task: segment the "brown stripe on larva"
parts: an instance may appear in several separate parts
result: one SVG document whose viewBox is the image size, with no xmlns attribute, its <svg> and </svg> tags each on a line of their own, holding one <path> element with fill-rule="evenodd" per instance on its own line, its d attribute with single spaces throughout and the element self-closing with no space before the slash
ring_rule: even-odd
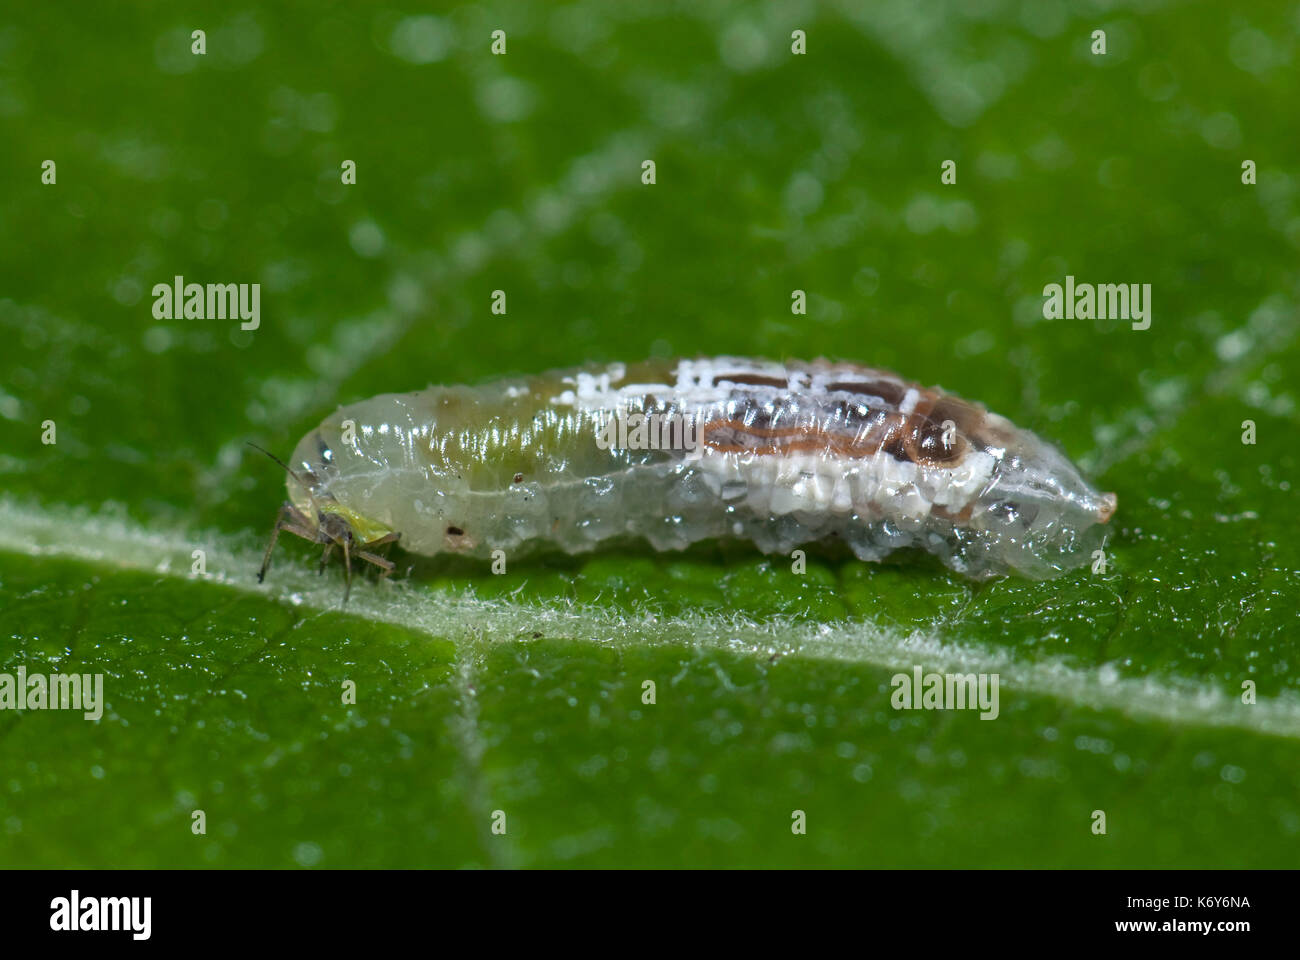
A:
<svg viewBox="0 0 1300 960">
<path fill-rule="evenodd" d="M 919 464 L 934 465 L 947 464 L 959 460 L 965 453 L 965 442 L 959 433 L 954 433 L 950 444 L 945 442 L 946 426 L 929 420 L 912 418 L 902 431 L 901 447 L 905 458 Z"/>
<path fill-rule="evenodd" d="M 907 458 L 919 464 L 933 465 L 944 464 L 959 460 L 965 453 L 964 443 L 959 432 L 960 426 L 953 420 L 952 444 L 943 442 L 948 431 L 946 424 L 950 418 L 939 419 L 935 413 L 944 407 L 944 396 L 935 391 L 917 388 L 919 395 L 917 401 L 906 421 L 901 434 L 901 444 Z"/>
<path fill-rule="evenodd" d="M 901 383 L 882 380 L 873 381 L 837 382 L 827 384 L 825 389 L 832 392 L 841 391 L 865 396 L 876 397 L 893 406 L 899 406 L 906 394 L 907 386 Z"/>
<path fill-rule="evenodd" d="M 845 431 L 830 431 L 814 426 L 773 427 L 771 413 L 756 403 L 745 409 L 742 419 L 716 419 L 703 425 L 700 442 L 720 452 L 744 453 L 757 456 L 776 456 L 810 452 L 821 452 L 850 459 L 865 459 L 881 452 L 900 462 L 912 462 L 922 465 L 953 464 L 964 456 L 968 446 L 958 433 L 944 442 L 947 430 L 943 422 L 933 420 L 933 410 L 938 408 L 943 398 L 936 392 L 918 389 L 919 397 L 911 413 L 874 411 L 874 417 L 865 423 L 866 431 L 853 431 L 850 418 L 845 417 Z M 874 383 L 854 383 L 867 389 L 853 392 L 863 396 L 878 397 Z"/>
<path fill-rule="evenodd" d="M 734 419 L 709 421 L 701 429 L 701 439 L 704 444 L 720 452 L 746 453 L 761 456 L 809 452 L 823 452 L 846 458 L 857 459 L 871 457 L 881 450 L 900 460 L 910 459 L 901 443 L 890 443 L 901 430 L 901 418 L 893 418 L 893 422 L 878 430 L 859 436 L 828 432 L 815 427 L 763 428 Z"/>
<path fill-rule="evenodd" d="M 985 411 L 979 406 L 949 395 L 940 395 L 929 413 L 930 419 L 938 423 L 951 420 L 963 434 L 972 435 L 979 429 L 985 418 Z"/>
<path fill-rule="evenodd" d="M 715 375 L 712 379 L 712 386 L 724 382 L 752 386 L 765 386 L 783 388 L 788 386 L 788 380 L 781 378 L 749 373 L 732 373 Z"/>
</svg>

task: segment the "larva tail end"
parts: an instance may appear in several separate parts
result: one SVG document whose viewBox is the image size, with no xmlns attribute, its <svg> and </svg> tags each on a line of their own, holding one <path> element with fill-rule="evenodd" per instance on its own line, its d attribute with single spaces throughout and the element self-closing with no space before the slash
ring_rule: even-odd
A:
<svg viewBox="0 0 1300 960">
<path fill-rule="evenodd" d="M 1102 523 L 1108 523 L 1115 511 L 1117 506 L 1117 495 L 1113 492 L 1107 492 L 1101 495 L 1101 504 L 1098 508 L 1097 513 L 1098 520 Z"/>
</svg>

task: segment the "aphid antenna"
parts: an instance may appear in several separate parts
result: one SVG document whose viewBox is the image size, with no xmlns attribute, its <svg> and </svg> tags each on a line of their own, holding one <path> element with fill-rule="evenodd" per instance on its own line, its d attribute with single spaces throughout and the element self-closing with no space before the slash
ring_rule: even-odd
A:
<svg viewBox="0 0 1300 960">
<path fill-rule="evenodd" d="M 279 458 L 270 452 L 251 441 L 246 441 L 246 444 L 262 453 L 282 468 L 306 490 L 310 496 L 311 488 L 298 475 Z"/>
</svg>

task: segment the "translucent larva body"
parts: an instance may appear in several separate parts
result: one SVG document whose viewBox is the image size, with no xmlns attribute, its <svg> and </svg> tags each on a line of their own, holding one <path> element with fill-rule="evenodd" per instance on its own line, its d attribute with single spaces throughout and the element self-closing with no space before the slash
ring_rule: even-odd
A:
<svg viewBox="0 0 1300 960">
<path fill-rule="evenodd" d="M 920 547 L 974 579 L 1012 573 L 1034 578 L 1050 577 L 1087 561 L 1115 507 L 1115 496 L 1094 492 L 1071 463 L 1040 439 L 981 407 L 879 370 L 826 361 L 780 363 L 723 357 L 595 366 L 472 387 L 454 386 L 380 396 L 341 408 L 301 441 L 289 462 L 288 493 L 300 525 L 322 543 L 344 537 L 359 547 L 399 536 L 402 548 L 425 555 L 453 552 L 487 558 L 498 549 L 513 557 L 531 546 L 550 544 L 570 552 L 590 550 L 614 537 L 641 537 L 660 550 L 679 549 L 704 538 L 745 537 L 765 552 L 787 554 L 801 544 L 839 537 L 863 560 L 879 560 L 897 548 Z"/>
</svg>

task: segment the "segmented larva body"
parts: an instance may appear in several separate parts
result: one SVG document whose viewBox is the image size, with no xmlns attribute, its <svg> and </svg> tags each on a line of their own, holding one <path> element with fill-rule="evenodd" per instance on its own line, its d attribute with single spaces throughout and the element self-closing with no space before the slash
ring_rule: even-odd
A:
<svg viewBox="0 0 1300 960">
<path fill-rule="evenodd" d="M 399 533 L 401 547 L 420 554 L 516 555 L 529 546 L 550 544 L 575 553 L 620 537 L 641 537 L 660 550 L 679 549 L 704 538 L 747 538 L 765 552 L 787 554 L 800 545 L 839 537 L 863 560 L 878 560 L 900 547 L 931 551 L 951 568 L 975 579 L 1010 573 L 1046 578 L 1087 561 L 1115 507 L 1115 495 L 1094 492 L 1071 463 L 1040 439 L 981 407 L 879 370 L 826 361 L 780 363 L 721 357 L 593 366 L 476 386 L 431 387 L 419 392 L 384 395 L 341 408 L 301 441 L 290 460 L 289 498 L 310 532 L 323 543 L 345 537 L 360 547 Z"/>
</svg>

